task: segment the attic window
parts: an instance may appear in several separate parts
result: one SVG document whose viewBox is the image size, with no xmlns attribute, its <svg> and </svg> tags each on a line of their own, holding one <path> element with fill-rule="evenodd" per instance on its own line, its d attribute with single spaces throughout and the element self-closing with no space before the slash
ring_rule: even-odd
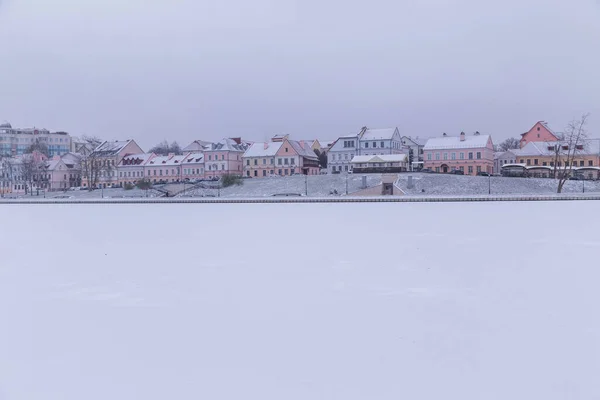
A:
<svg viewBox="0 0 600 400">
<path fill-rule="evenodd" d="M 562 146 L 563 151 L 564 150 L 568 150 L 569 149 L 568 145 L 564 145 L 566 146 Z"/>
<path fill-rule="evenodd" d="M 540 127 L 537 127 L 537 131 L 540 131 L 541 130 Z M 539 138 L 539 135 L 538 136 Z"/>
<path fill-rule="evenodd" d="M 554 151 L 554 147 L 552 146 L 548 146 L 548 150 L 550 151 Z"/>
<path fill-rule="evenodd" d="M 583 145 L 577 145 L 576 148 L 578 150 L 583 150 L 584 149 Z"/>
<path fill-rule="evenodd" d="M 288 151 L 288 147 L 286 147 L 285 150 L 286 154 Z"/>
</svg>

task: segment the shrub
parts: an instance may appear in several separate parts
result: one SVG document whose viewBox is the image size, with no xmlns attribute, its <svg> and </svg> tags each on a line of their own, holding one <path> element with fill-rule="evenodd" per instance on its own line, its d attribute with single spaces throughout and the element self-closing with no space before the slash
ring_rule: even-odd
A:
<svg viewBox="0 0 600 400">
<path fill-rule="evenodd" d="M 221 177 L 221 181 L 222 187 L 229 187 L 234 185 L 238 185 L 238 186 L 243 184 L 243 180 L 240 176 L 236 175 L 226 174 Z"/>
<path fill-rule="evenodd" d="M 123 186 L 124 190 L 132 190 L 134 187 L 134 185 L 130 183 L 125 183 Z"/>
</svg>

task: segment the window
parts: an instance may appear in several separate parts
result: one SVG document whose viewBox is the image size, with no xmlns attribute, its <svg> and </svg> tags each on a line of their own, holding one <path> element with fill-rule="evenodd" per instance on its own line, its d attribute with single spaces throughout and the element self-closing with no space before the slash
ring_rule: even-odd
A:
<svg viewBox="0 0 600 400">
<path fill-rule="evenodd" d="M 432 154 L 430 153 L 428 153 L 427 156 L 428 161 L 431 161 L 432 159 Z"/>
<path fill-rule="evenodd" d="M 443 158 L 444 160 L 448 160 L 448 153 L 443 153 Z"/>
<path fill-rule="evenodd" d="M 527 159 L 527 164 L 528 166 L 531 165 L 531 159 Z"/>
<path fill-rule="evenodd" d="M 266 176 L 266 172 L 268 171 L 264 170 L 262 172 L 262 176 L 265 177 Z"/>
<path fill-rule="evenodd" d="M 547 166 L 547 162 L 543 161 L 545 162 L 542 162 L 542 166 Z"/>
<path fill-rule="evenodd" d="M 382 140 L 380 143 L 380 147 L 383 148 L 385 147 L 385 144 Z"/>
<path fill-rule="evenodd" d="M 372 147 L 375 148 L 377 147 L 377 142 L 373 142 L 373 143 Z"/>
<path fill-rule="evenodd" d="M 162 176 L 163 175 L 163 171 L 162 168 L 159 172 L 159 175 Z"/>
<path fill-rule="evenodd" d="M 282 165 L 283 162 L 281 158 L 278 158 L 278 165 Z"/>
<path fill-rule="evenodd" d="M 247 171 L 247 175 L 249 178 L 250 174 L 250 171 Z"/>
<path fill-rule="evenodd" d="M 482 171 L 481 166 L 477 166 L 476 169 L 477 173 L 480 173 Z"/>
<path fill-rule="evenodd" d="M 588 160 L 588 166 L 593 166 L 593 160 Z"/>
<path fill-rule="evenodd" d="M 221 165 L 221 170 L 225 170 L 225 165 Z"/>
<path fill-rule="evenodd" d="M 257 177 L 258 175 L 258 171 L 256 170 L 254 170 L 254 177 Z"/>
<path fill-rule="evenodd" d="M 256 166 L 258 164 L 258 160 L 256 159 L 254 159 L 254 165 Z"/>
<path fill-rule="evenodd" d="M 365 148 L 369 148 L 369 143 L 367 142 L 365 142 L 364 146 Z"/>
<path fill-rule="evenodd" d="M 550 163 L 551 168 L 552 167 L 554 167 L 554 163 L 552 160 Z"/>
<path fill-rule="evenodd" d="M 295 160 L 296 159 L 292 158 L 290 160 L 291 165 L 295 165 Z"/>
<path fill-rule="evenodd" d="M 262 164 L 265 165 L 266 165 L 266 159 L 263 158 L 262 160 Z"/>
<path fill-rule="evenodd" d="M 580 167 L 583 167 L 584 165 L 584 161 L 582 160 L 580 160 Z"/>
<path fill-rule="evenodd" d="M 278 169 L 278 175 L 282 175 L 282 169 Z"/>
<path fill-rule="evenodd" d="M 451 153 L 451 160 L 456 160 L 456 153 Z"/>
<path fill-rule="evenodd" d="M 479 159 L 481 159 L 481 152 L 477 152 L 476 154 L 476 158 Z"/>
<path fill-rule="evenodd" d="M 286 147 L 285 150 L 286 154 L 288 151 L 288 147 Z"/>
<path fill-rule="evenodd" d="M 439 173 L 440 171 L 440 167 L 435 167 L 435 172 Z"/>
<path fill-rule="evenodd" d="M 469 152 L 468 155 L 468 157 L 471 161 L 473 158 L 473 152 Z"/>
<path fill-rule="evenodd" d="M 436 160 L 440 160 L 440 153 L 435 153 L 435 158 Z"/>
<path fill-rule="evenodd" d="M 213 160 L 212 159 L 212 155 L 209 155 L 208 158 L 209 161 Z"/>
<path fill-rule="evenodd" d="M 249 166 L 250 165 L 250 161 L 248 158 L 246 161 L 246 165 Z"/>
<path fill-rule="evenodd" d="M 534 165 L 538 165 L 538 159 L 534 159 Z"/>
<path fill-rule="evenodd" d="M 460 155 L 460 160 L 464 160 L 464 153 L 461 152 Z"/>
<path fill-rule="evenodd" d="M 464 174 L 464 166 L 460 166 L 459 168 Z"/>
<path fill-rule="evenodd" d="M 348 154 L 344 154 L 344 159 L 347 160 L 348 160 Z"/>
<path fill-rule="evenodd" d="M 222 155 L 221 158 L 221 160 L 225 160 L 225 155 Z"/>
<path fill-rule="evenodd" d="M 287 158 L 284 159 L 284 164 L 287 165 L 289 165 L 289 159 Z"/>
<path fill-rule="evenodd" d="M 520 163 L 522 164 L 526 161 L 524 159 L 520 159 Z"/>
<path fill-rule="evenodd" d="M 289 174 L 289 170 L 287 169 L 284 170 L 284 175 L 288 176 L 287 175 Z"/>
<path fill-rule="evenodd" d="M 473 166 L 468 166 L 468 174 L 472 174 L 473 172 Z"/>
</svg>

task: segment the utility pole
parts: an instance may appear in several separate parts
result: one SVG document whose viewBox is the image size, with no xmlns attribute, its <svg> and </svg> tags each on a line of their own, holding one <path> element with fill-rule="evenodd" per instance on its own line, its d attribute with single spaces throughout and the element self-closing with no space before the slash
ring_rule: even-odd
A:
<svg viewBox="0 0 600 400">
<path fill-rule="evenodd" d="M 488 194 L 491 195 L 491 174 L 488 174 L 488 179 L 489 177 L 488 184 Z"/>
</svg>

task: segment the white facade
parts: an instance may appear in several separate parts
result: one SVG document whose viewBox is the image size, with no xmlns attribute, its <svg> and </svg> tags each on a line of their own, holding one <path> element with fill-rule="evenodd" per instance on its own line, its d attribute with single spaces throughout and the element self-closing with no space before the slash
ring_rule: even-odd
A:
<svg viewBox="0 0 600 400">
<path fill-rule="evenodd" d="M 8 123 L 4 123 L 0 125 L 0 155 L 8 156 L 12 156 L 25 154 L 30 146 L 37 142 L 47 145 L 50 158 L 56 155 L 62 155 L 71 151 L 71 138 L 69 134 L 65 132 L 51 132 L 46 129 L 29 128 L 23 129 L 14 128 Z"/>
<path fill-rule="evenodd" d="M 327 170 L 328 168 L 328 173 L 333 173 L 350 172 L 352 169 L 351 162 L 354 157 L 359 154 L 359 135 L 348 136 L 340 137 L 332 146 L 329 150 L 327 155 L 328 159 Z"/>
</svg>

